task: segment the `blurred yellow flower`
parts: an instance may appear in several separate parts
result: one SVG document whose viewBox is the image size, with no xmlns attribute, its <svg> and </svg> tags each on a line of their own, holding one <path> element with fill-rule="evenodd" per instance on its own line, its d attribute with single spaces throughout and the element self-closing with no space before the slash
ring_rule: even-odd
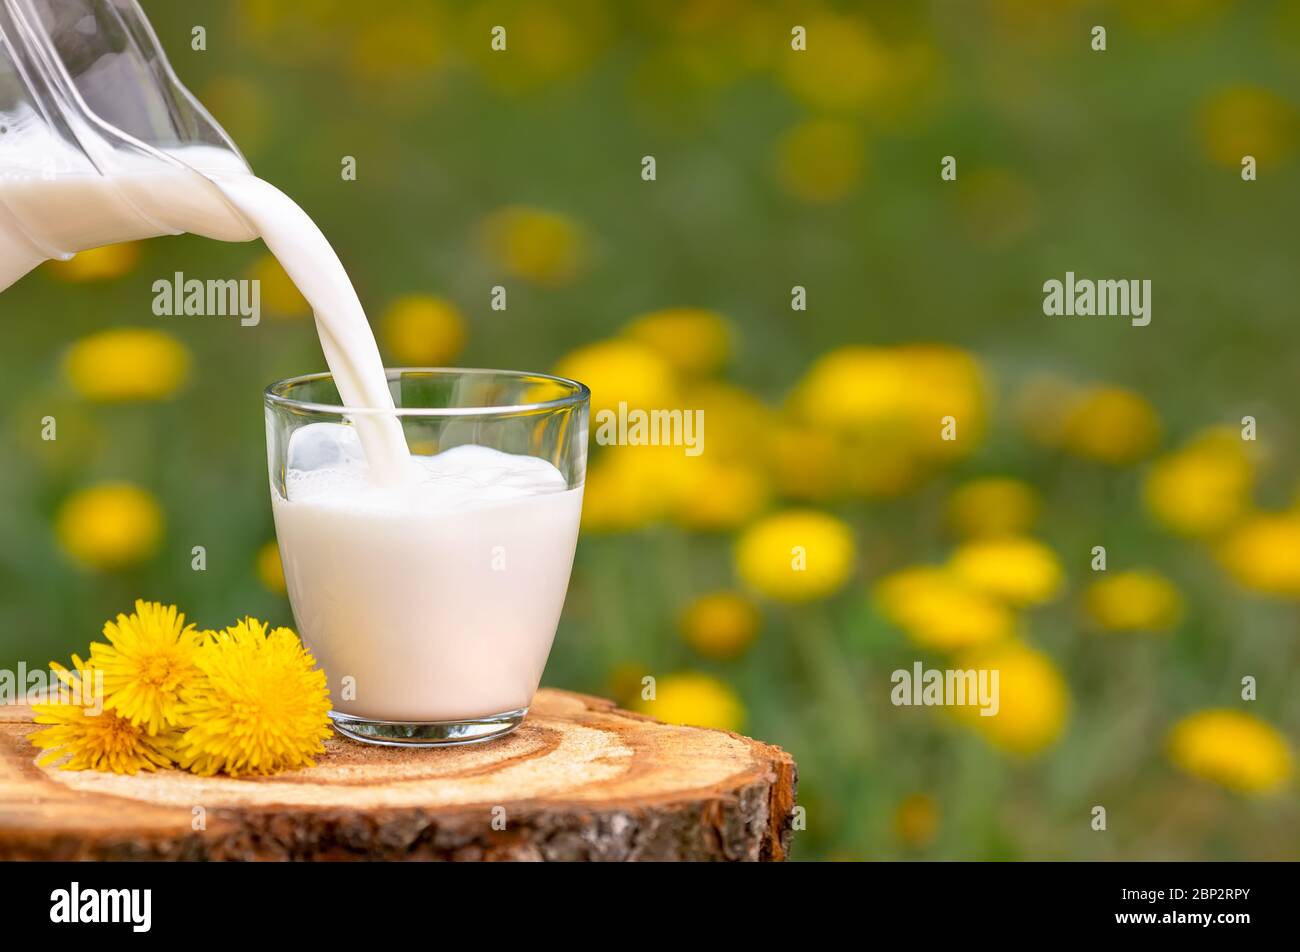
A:
<svg viewBox="0 0 1300 952">
<path fill-rule="evenodd" d="M 868 103 L 889 84 L 890 52 L 880 43 L 867 24 L 857 19 L 823 13 L 806 18 L 807 49 L 801 51 L 787 50 L 784 55 L 783 79 L 793 93 L 814 108 L 833 110 L 853 110 Z"/>
<path fill-rule="evenodd" d="M 795 500 L 811 502 L 824 502 L 836 498 L 845 488 L 846 461 L 841 443 L 833 433 L 794 422 L 780 424 L 770 431 L 764 443 L 768 451 L 768 462 L 774 484 L 781 494 Z"/>
<path fill-rule="evenodd" d="M 543 286 L 554 287 L 571 284 L 585 268 L 588 255 L 588 239 L 583 229 L 573 220 L 559 213 L 523 206 L 509 206 L 489 215 L 480 225 L 480 235 L 484 248 L 494 263 L 508 274 Z"/>
<path fill-rule="evenodd" d="M 970 481 L 958 486 L 949 497 L 947 505 L 948 524 L 960 535 L 966 537 L 984 537 L 1021 534 L 1031 530 L 1036 523 L 1041 509 L 1041 500 L 1037 491 L 1025 482 L 1010 477 L 988 477 Z"/>
<path fill-rule="evenodd" d="M 55 533 L 62 547 L 75 560 L 91 568 L 111 570 L 143 561 L 153 555 L 160 543 L 163 531 L 163 513 L 153 496 L 140 487 L 125 482 L 108 482 L 77 491 L 61 504 L 55 518 Z"/>
<path fill-rule="evenodd" d="M 745 530 L 735 545 L 736 570 L 745 583 L 762 594 L 779 601 L 802 602 L 827 597 L 842 588 L 852 574 L 856 558 L 856 546 L 850 527 L 832 515 L 812 510 L 791 509 L 766 517 Z"/>
<path fill-rule="evenodd" d="M 714 380 L 692 382 L 684 391 L 678 401 L 683 408 L 703 412 L 706 454 L 713 459 L 762 461 L 765 445 L 775 421 L 775 412 L 754 394 L 730 383 Z"/>
<path fill-rule="evenodd" d="M 731 332 L 724 318 L 715 311 L 691 307 L 680 307 L 660 310 L 641 315 L 629 323 L 624 332 L 626 336 L 653 350 L 676 370 L 688 376 L 704 376 L 718 371 L 728 358 L 731 344 Z"/>
<path fill-rule="evenodd" d="M 731 462 L 715 459 L 710 453 L 684 461 L 680 468 L 681 479 L 675 489 L 672 508 L 675 521 L 688 528 L 707 531 L 734 529 L 751 521 L 764 509 L 769 499 L 769 486 L 764 474 L 754 466 L 743 462 Z"/>
<path fill-rule="evenodd" d="M 680 628 L 687 643 L 701 655 L 718 660 L 731 660 L 743 654 L 755 640 L 760 624 L 760 614 L 753 602 L 737 592 L 719 591 L 701 596 L 690 603 L 681 617 Z"/>
<path fill-rule="evenodd" d="M 912 848 L 923 848 L 932 842 L 938 830 L 940 818 L 939 807 L 935 799 L 925 793 L 913 793 L 901 799 L 895 808 L 893 816 L 893 826 L 896 837 L 905 845 Z"/>
<path fill-rule="evenodd" d="M 666 409 L 673 406 L 676 390 L 675 378 L 670 366 L 658 353 L 642 344 L 626 340 L 607 340 L 581 347 L 563 358 L 554 368 L 557 375 L 582 382 L 590 388 L 592 423 L 596 423 L 595 415 L 603 411 L 616 411 L 620 402 L 624 402 L 632 409 Z"/>
<path fill-rule="evenodd" d="M 1021 536 L 1004 536 L 972 541 L 960 546 L 953 555 L 950 566 L 954 573 L 973 587 L 1003 599 L 1016 606 L 1027 606 L 1041 604 L 1051 600 L 1059 591 L 1063 582 L 1063 572 L 1055 553 L 1040 541 Z"/>
<path fill-rule="evenodd" d="M 792 404 L 809 423 L 831 430 L 888 439 L 910 447 L 923 458 L 947 458 L 967 452 L 978 442 L 983 430 L 985 410 L 985 385 L 979 365 L 968 352 L 941 344 L 913 344 L 890 348 L 849 345 L 827 353 L 812 365 L 792 397 Z M 944 419 L 954 418 L 956 440 L 944 439 Z"/>
<path fill-rule="evenodd" d="M 1203 101 L 1197 112 L 1197 124 L 1203 150 L 1211 160 L 1225 166 L 1239 168 L 1244 155 L 1252 155 L 1261 166 L 1274 165 L 1290 155 L 1294 148 L 1300 128 L 1300 114 L 1292 103 L 1271 90 L 1249 86 L 1234 86 L 1216 92 Z"/>
<path fill-rule="evenodd" d="M 589 467 L 584 492 L 582 515 L 583 531 L 629 531 L 644 527 L 667 517 L 680 494 L 678 488 L 685 481 L 684 469 L 700 459 L 688 459 L 678 447 L 639 446 L 635 447 L 611 447 L 604 450 Z"/>
<path fill-rule="evenodd" d="M 390 10 L 381 15 L 363 18 L 342 35 L 349 38 L 353 45 L 350 59 L 353 72 L 357 77 L 370 82 L 385 83 L 395 87 L 419 85 L 410 81 L 439 65 L 444 56 L 443 41 L 446 31 L 439 9 L 433 5 L 424 4 L 420 9 Z"/>
<path fill-rule="evenodd" d="M 454 361 L 464 347 L 467 332 L 464 319 L 455 305 L 443 298 L 421 294 L 414 294 L 397 298 L 383 314 L 381 329 L 385 345 L 395 361 L 406 366 L 445 366 Z"/>
<path fill-rule="evenodd" d="M 79 252 L 69 260 L 50 260 L 46 266 L 53 276 L 66 282 L 77 283 L 111 280 L 123 276 L 135 266 L 140 256 L 139 244 L 135 241 L 98 247 Z"/>
<path fill-rule="evenodd" d="M 1016 618 L 1011 609 L 995 597 L 970 585 L 948 569 L 932 566 L 913 566 L 895 572 L 880 579 L 873 589 L 874 598 L 883 616 L 903 630 L 915 644 L 937 651 L 952 651 L 996 641 L 1010 636 L 1016 630 Z"/>
<path fill-rule="evenodd" d="M 956 664 L 962 669 L 998 671 L 998 712 L 985 717 L 978 706 L 970 705 L 949 708 L 958 720 L 977 731 L 994 747 L 1014 755 L 1029 756 L 1038 753 L 1056 741 L 1065 727 L 1070 707 L 1069 690 L 1061 674 L 1048 656 L 1013 639 L 999 644 L 973 650 L 961 656 Z"/>
<path fill-rule="evenodd" d="M 458 48 L 474 56 L 484 80 L 499 89 L 513 93 L 526 92 L 578 76 L 588 68 L 605 44 L 611 7 L 597 0 L 514 0 L 508 3 L 468 6 L 460 34 L 465 38 Z M 508 56 L 493 50 L 487 41 L 498 24 L 508 25 Z"/>
<path fill-rule="evenodd" d="M 825 204 L 837 202 L 849 195 L 861 180 L 866 152 L 862 130 L 853 122 L 828 118 L 807 119 L 788 131 L 777 144 L 775 163 L 778 179 L 787 192 L 797 198 L 810 203 Z"/>
<path fill-rule="evenodd" d="M 272 318 L 294 318 L 311 315 L 311 307 L 275 257 L 269 254 L 262 254 L 249 269 L 250 278 L 259 282 L 261 308 Z"/>
<path fill-rule="evenodd" d="M 1243 516 L 1249 507 L 1254 477 L 1254 466 L 1243 442 L 1237 433 L 1227 428 L 1215 428 L 1202 433 L 1184 447 L 1153 462 L 1144 484 L 1144 497 L 1147 507 L 1159 522 L 1178 533 L 1193 537 L 1214 536 Z"/>
<path fill-rule="evenodd" d="M 640 702 L 643 689 L 643 679 L 650 673 L 645 666 L 636 662 L 623 662 L 616 665 L 607 678 L 607 688 L 609 695 L 623 708 L 635 708 Z"/>
<path fill-rule="evenodd" d="M 637 709 L 667 723 L 717 728 L 732 731 L 739 731 L 745 720 L 745 709 L 740 699 L 728 685 L 716 678 L 703 673 L 687 671 L 657 679 L 654 700 L 638 700 Z"/>
<path fill-rule="evenodd" d="M 1300 597 L 1300 511 L 1257 514 L 1227 534 L 1218 550 L 1220 561 L 1237 582 L 1247 588 L 1266 594 L 1289 597 Z"/>
<path fill-rule="evenodd" d="M 115 328 L 88 335 L 71 345 L 64 357 L 63 365 L 65 374 L 76 391 L 85 398 L 98 401 L 122 401 L 163 399 L 175 393 L 187 379 L 191 361 L 189 353 L 183 344 L 167 333 L 145 328 Z"/>
<path fill-rule="evenodd" d="M 1257 794 L 1267 793 L 1281 786 L 1292 775 L 1293 761 L 1288 742 L 1277 729 L 1255 716 L 1234 709 L 1220 708 L 1200 711 L 1186 717 L 1173 726 L 1168 739 L 1169 756 L 1176 766 L 1193 775 L 1240 793 Z"/>
<path fill-rule="evenodd" d="M 1135 569 L 1102 575 L 1088 587 L 1084 597 L 1085 609 L 1091 620 L 1103 630 L 1117 632 L 1163 632 L 1174 628 L 1180 620 L 1183 612 L 1183 601 L 1179 592 L 1169 580 L 1154 570 Z"/>
<path fill-rule="evenodd" d="M 1134 391 L 1112 386 L 1098 386 L 1086 391 L 1070 409 L 1065 422 L 1064 448 L 1076 455 L 1114 465 L 1132 463 L 1147 456 L 1157 445 L 1160 435 L 1160 422 L 1150 403 Z"/>
<path fill-rule="evenodd" d="M 286 591 L 286 585 L 280 553 L 277 542 L 273 540 L 266 543 L 258 550 L 255 560 L 256 573 L 261 584 L 269 591 L 275 594 L 283 595 Z"/>
</svg>

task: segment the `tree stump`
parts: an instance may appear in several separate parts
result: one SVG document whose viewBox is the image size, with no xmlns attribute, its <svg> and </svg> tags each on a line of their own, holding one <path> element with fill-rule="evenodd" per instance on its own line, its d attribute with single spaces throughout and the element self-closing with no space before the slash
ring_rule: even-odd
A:
<svg viewBox="0 0 1300 952">
<path fill-rule="evenodd" d="M 418 750 L 370 746 L 334 738 L 315 768 L 262 779 L 201 778 L 175 770 L 128 776 L 37 767 L 37 751 L 25 738 L 35 727 L 29 707 L 0 707 L 0 859 L 54 860 L 349 860 L 783 860 L 789 850 L 797 771 L 790 755 L 776 747 L 724 731 L 667 725 L 592 697 L 543 688 L 523 726 L 505 738 L 477 745 Z"/>
</svg>

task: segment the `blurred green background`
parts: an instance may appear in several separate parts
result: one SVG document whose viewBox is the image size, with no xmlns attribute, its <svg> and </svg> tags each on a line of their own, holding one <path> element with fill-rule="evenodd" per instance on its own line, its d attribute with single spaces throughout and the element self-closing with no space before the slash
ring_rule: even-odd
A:
<svg viewBox="0 0 1300 952">
<path fill-rule="evenodd" d="M 596 403 L 705 408 L 706 453 L 596 448 L 573 582 L 544 683 L 609 696 L 667 719 L 730 727 L 790 749 L 798 762 L 807 829 L 795 838 L 795 858 L 1295 859 L 1300 830 L 1292 761 L 1300 726 L 1300 540 L 1295 225 L 1300 218 L 1300 4 L 1218 0 L 1100 3 L 1005 0 L 859 4 L 562 0 L 470 3 L 143 2 L 178 74 L 242 148 L 257 173 L 295 197 L 333 242 L 367 306 L 387 362 L 567 371 L 593 386 Z M 67 658 L 137 597 L 173 602 L 206 627 L 248 614 L 292 624 L 279 584 L 266 482 L 260 390 L 273 380 L 324 368 L 308 313 L 260 244 L 227 245 L 185 236 L 105 249 L 41 268 L 4 293 L 0 326 L 0 666 Z M 1003 714 L 985 721 L 890 704 L 891 671 L 1003 659 Z M 263 322 L 153 316 L 151 284 L 173 274 L 261 277 Z M 1150 279 L 1153 321 L 1044 316 L 1041 285 L 1065 276 Z M 790 545 L 806 545 L 810 570 L 790 578 Z M 940 442 L 940 417 L 955 414 L 959 439 Z M 507 52 L 490 50 L 492 26 L 507 27 Z M 207 547 L 207 571 L 191 570 L 193 545 Z M 507 310 L 490 308 L 492 286 L 508 288 Z M 1090 829 L 1094 805 L 1107 807 L 1107 831 Z M 1090 49 L 1095 24 L 1107 27 L 1107 50 Z M 1242 180 L 1242 156 L 1258 160 L 1258 180 Z M 58 440 L 41 440 L 43 417 L 57 419 Z M 791 50 L 793 26 L 806 27 L 807 50 Z M 1093 546 L 1106 547 L 1106 572 L 1093 572 Z M 144 335 L 95 336 L 113 327 L 146 328 Z M 807 310 L 791 309 L 793 286 L 806 288 Z M 1258 700 L 1241 699 L 1245 676 L 1257 679 Z M 1241 439 L 1244 416 L 1256 419 L 1257 440 Z M 946 155 L 958 163 L 954 182 L 939 176 Z"/>
</svg>

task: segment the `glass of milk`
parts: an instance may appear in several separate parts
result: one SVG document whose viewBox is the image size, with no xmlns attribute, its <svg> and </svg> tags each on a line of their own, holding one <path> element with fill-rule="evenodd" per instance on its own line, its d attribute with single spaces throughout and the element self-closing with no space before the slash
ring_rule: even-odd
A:
<svg viewBox="0 0 1300 952">
<path fill-rule="evenodd" d="M 300 634 L 328 676 L 335 728 L 352 739 L 385 745 L 426 746 L 480 741 L 507 733 L 523 722 L 541 676 L 563 607 L 578 533 L 587 453 L 589 390 L 578 382 L 540 374 L 464 369 L 400 369 L 385 371 L 395 409 L 343 407 L 332 374 L 315 374 L 278 382 L 265 391 L 265 413 L 273 513 L 289 596 Z M 357 426 L 381 418 L 399 423 L 411 456 L 401 480 L 372 478 Z"/>
</svg>

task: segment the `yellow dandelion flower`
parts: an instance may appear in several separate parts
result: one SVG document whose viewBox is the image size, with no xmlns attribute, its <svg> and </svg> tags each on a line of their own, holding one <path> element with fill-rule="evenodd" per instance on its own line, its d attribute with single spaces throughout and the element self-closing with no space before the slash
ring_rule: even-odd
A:
<svg viewBox="0 0 1300 952">
<path fill-rule="evenodd" d="M 393 302 L 382 317 L 381 330 L 386 347 L 396 362 L 408 366 L 444 366 L 450 364 L 460 353 L 466 341 L 466 324 L 459 310 L 446 299 L 420 294 L 404 296 Z"/>
<path fill-rule="evenodd" d="M 1016 478 L 990 477 L 970 481 L 954 489 L 947 502 L 947 517 L 949 525 L 960 535 L 971 538 L 1022 534 L 1032 529 L 1037 521 L 1041 508 L 1041 498 L 1034 488 Z"/>
<path fill-rule="evenodd" d="M 91 568 L 110 570 L 141 562 L 153 555 L 160 543 L 163 531 L 163 514 L 154 497 L 142 488 L 124 482 L 108 482 L 77 491 L 60 505 L 55 518 L 55 532 L 61 546 L 76 561 Z"/>
<path fill-rule="evenodd" d="M 626 403 L 628 408 L 646 410 L 671 408 L 675 395 L 675 378 L 670 366 L 659 354 L 642 344 L 624 340 L 608 340 L 594 343 L 577 349 L 561 360 L 554 369 L 557 375 L 580 381 L 590 387 L 592 423 L 598 425 L 597 415 L 603 411 L 616 412 L 620 403 Z"/>
<path fill-rule="evenodd" d="M 75 391 L 86 399 L 105 402 L 166 399 L 175 393 L 187 380 L 191 362 L 189 352 L 177 339 L 161 331 L 144 328 L 115 328 L 86 336 L 69 347 L 63 362 L 64 372 Z"/>
<path fill-rule="evenodd" d="M 1026 537 L 1005 536 L 972 541 L 958 548 L 951 559 L 950 566 L 954 573 L 974 587 L 1003 599 L 1016 606 L 1027 606 L 1041 604 L 1051 600 L 1059 591 L 1063 582 L 1063 572 L 1055 553 L 1042 543 Z"/>
<path fill-rule="evenodd" d="M 1287 597 L 1300 597 L 1300 513 L 1294 512 L 1260 513 L 1227 534 L 1218 550 L 1219 560 L 1241 586 L 1266 594 Z"/>
<path fill-rule="evenodd" d="M 690 603 L 681 617 L 680 626 L 683 637 L 692 648 L 703 656 L 719 660 L 731 660 L 743 654 L 755 640 L 760 624 L 760 614 L 753 602 L 737 592 L 719 591 L 701 596 Z"/>
<path fill-rule="evenodd" d="M 938 803 L 933 797 L 922 793 L 916 793 L 904 797 L 895 808 L 893 816 L 893 826 L 895 834 L 902 843 L 911 848 L 922 848 L 930 844 L 938 831 L 940 816 Z"/>
<path fill-rule="evenodd" d="M 672 516 L 678 524 L 691 529 L 703 531 L 717 531 L 737 528 L 755 518 L 765 507 L 769 498 L 769 485 L 764 475 L 759 469 L 746 463 L 735 463 L 715 459 L 711 454 L 690 459 L 681 466 L 681 479 L 673 497 Z"/>
<path fill-rule="evenodd" d="M 816 118 L 803 121 L 787 132 L 776 145 L 775 164 L 778 180 L 788 193 L 803 201 L 816 204 L 830 204 L 846 198 L 860 182 L 866 162 L 866 149 L 862 130 L 854 123 L 838 119 Z"/>
<path fill-rule="evenodd" d="M 110 644 L 95 642 L 90 645 L 92 665 L 104 675 L 105 706 L 153 735 L 180 724 L 179 708 L 182 689 L 199 673 L 195 663 L 199 639 L 194 624 L 185 625 L 185 617 L 176 607 L 137 600 L 132 615 L 121 614 L 104 625 L 103 633 Z"/>
<path fill-rule="evenodd" d="M 1292 104 L 1275 92 L 1258 87 L 1235 86 L 1217 92 L 1206 99 L 1199 108 L 1197 118 L 1202 148 L 1212 161 L 1225 166 L 1239 168 L 1244 155 L 1253 155 L 1262 166 L 1275 165 L 1292 152 L 1300 133 L 1300 114 Z"/>
<path fill-rule="evenodd" d="M 644 687 L 643 679 L 648 676 L 649 672 L 645 665 L 635 662 L 623 662 L 616 665 L 607 677 L 607 688 L 610 697 L 623 707 L 634 707 L 640 700 Z"/>
<path fill-rule="evenodd" d="M 248 617 L 220 632 L 207 632 L 195 660 L 201 674 L 184 692 L 182 712 L 187 728 L 178 744 L 176 758 L 181 767 L 202 775 L 224 772 L 232 776 L 269 773 L 311 766 L 331 732 L 328 715 L 331 706 L 325 675 L 291 629 L 281 627 L 268 632 L 266 624 Z"/>
<path fill-rule="evenodd" d="M 548 287 L 564 286 L 573 282 L 586 268 L 588 239 L 582 227 L 564 215 L 539 209 L 512 205 L 486 217 L 480 228 L 481 242 L 491 260 L 508 274 Z"/>
<path fill-rule="evenodd" d="M 1144 500 L 1148 509 L 1159 522 L 1179 534 L 1199 538 L 1216 535 L 1241 518 L 1249 508 L 1254 478 L 1254 466 L 1244 443 L 1235 432 L 1222 428 L 1216 428 L 1204 432 L 1180 449 L 1155 461 L 1147 474 L 1143 488 Z"/>
<path fill-rule="evenodd" d="M 960 656 L 957 664 L 960 669 L 998 671 L 998 707 L 996 715 L 984 716 L 978 706 L 972 705 L 949 708 L 959 721 L 976 730 L 995 748 L 1020 756 L 1028 756 L 1038 753 L 1056 741 L 1064 730 L 1070 707 L 1070 695 L 1064 679 L 1049 657 L 1014 640 L 973 650 Z"/>
<path fill-rule="evenodd" d="M 1127 389 L 1110 386 L 1099 386 L 1086 391 L 1070 410 L 1065 422 L 1064 448 L 1073 454 L 1113 465 L 1132 463 L 1145 457 L 1154 449 L 1160 439 L 1160 424 L 1154 408 L 1140 395 Z"/>
<path fill-rule="evenodd" d="M 114 711 L 89 704 L 61 702 L 33 704 L 34 723 L 45 726 L 27 736 L 32 744 L 46 752 L 37 760 L 40 765 L 56 765 L 62 769 L 106 771 L 121 774 L 131 774 L 171 766 L 171 755 L 177 735 L 175 731 L 166 731 L 152 735 L 142 726 L 134 724 Z M 70 672 L 56 665 L 51 666 L 68 686 L 70 695 L 78 701 L 92 700 L 97 689 L 93 684 L 96 678 L 94 668 L 73 655 L 74 672 Z"/>
<path fill-rule="evenodd" d="M 691 382 L 677 401 L 685 411 L 703 413 L 707 455 L 711 458 L 760 462 L 764 455 L 764 444 L 775 422 L 775 413 L 758 396 L 734 384 L 712 380 Z"/>
<path fill-rule="evenodd" d="M 900 628 L 918 645 L 937 651 L 951 651 L 996 641 L 1010 636 L 1016 629 L 1016 618 L 1011 609 L 999 599 L 970 585 L 948 569 L 931 566 L 913 566 L 885 576 L 874 587 L 873 596 L 883 616 Z"/>
<path fill-rule="evenodd" d="M 46 266 L 52 275 L 61 280 L 73 283 L 81 283 L 116 279 L 128 273 L 138 262 L 140 255 L 139 243 L 128 242 L 103 246 L 79 252 L 69 260 L 51 260 Z"/>
<path fill-rule="evenodd" d="M 1183 611 L 1183 600 L 1177 589 L 1167 578 L 1153 570 L 1135 569 L 1104 575 L 1088 587 L 1084 597 L 1085 610 L 1093 622 L 1103 630 L 1114 632 L 1163 632 L 1173 629 L 1181 619 Z"/>
<path fill-rule="evenodd" d="M 278 543 L 274 540 L 264 544 L 258 551 L 255 561 L 256 572 L 260 582 L 267 590 L 275 594 L 283 595 L 286 591 L 286 583 Z"/>
<path fill-rule="evenodd" d="M 1254 716 L 1238 710 L 1224 708 L 1199 711 L 1184 718 L 1175 725 L 1168 738 L 1169 756 L 1175 765 L 1190 774 L 1243 794 L 1264 794 L 1279 788 L 1293 773 L 1293 757 L 1285 737 L 1273 726 Z"/>
<path fill-rule="evenodd" d="M 911 437 L 903 439 L 897 433 L 893 436 L 867 437 L 846 437 L 840 447 L 844 466 L 844 485 L 848 492 L 870 498 L 888 498 L 898 496 L 918 486 L 930 470 L 921 448 L 913 443 Z"/>
<path fill-rule="evenodd" d="M 259 282 L 261 307 L 272 318 L 286 319 L 306 316 L 311 313 L 310 305 L 276 258 L 269 254 L 264 254 L 257 259 L 249 270 L 250 278 Z"/>
<path fill-rule="evenodd" d="M 853 571 L 856 558 L 856 545 L 850 528 L 841 520 L 828 514 L 812 510 L 792 509 L 769 516 L 750 527 L 740 536 L 735 547 L 736 570 L 745 583 L 762 594 L 780 601 L 801 602 L 819 599 L 833 594 L 847 583 Z"/>
<path fill-rule="evenodd" d="M 702 376 L 717 372 L 727 360 L 731 346 L 731 331 L 725 319 L 716 311 L 693 307 L 679 307 L 660 310 L 641 315 L 629 323 L 624 331 L 625 336 L 653 350 L 677 371 L 689 376 Z"/>
<path fill-rule="evenodd" d="M 890 84 L 891 57 L 889 51 L 877 38 L 868 25 L 857 19 L 825 13 L 809 17 L 806 23 L 807 49 L 800 51 L 790 51 L 785 54 L 783 80 L 794 94 L 814 108 L 834 110 L 852 110 L 867 104 L 880 95 Z"/>
<path fill-rule="evenodd" d="M 512 4 L 509 15 L 510 29 L 509 56 L 502 56 L 486 42 L 478 44 L 477 37 L 490 37 L 492 29 L 502 21 L 501 10 L 488 7 L 471 7 L 462 25 L 462 34 L 475 40 L 459 46 L 461 52 L 467 51 L 477 62 L 484 80 L 499 89 L 517 95 L 577 76 L 587 69 L 603 47 L 610 29 L 610 8 L 602 3 L 567 1 L 561 4 L 540 0 Z"/>
<path fill-rule="evenodd" d="M 637 709 L 667 723 L 716 728 L 731 731 L 739 731 L 745 721 L 745 708 L 739 697 L 727 684 L 707 674 L 687 671 L 668 676 L 657 680 L 654 699 L 637 701 Z"/>
<path fill-rule="evenodd" d="M 683 470 L 695 461 L 685 457 L 679 447 L 608 447 L 589 468 L 584 489 L 582 526 L 585 531 L 628 531 L 640 528 L 666 518 L 679 496 L 677 488 L 683 481 Z"/>
<path fill-rule="evenodd" d="M 867 449 L 878 453 L 881 445 L 898 446 L 924 458 L 946 459 L 969 452 L 978 442 L 984 426 L 986 386 L 983 373 L 972 355 L 956 348 L 934 344 L 915 344 L 889 348 L 850 345 L 825 354 L 812 365 L 792 397 L 792 406 L 804 420 L 822 429 L 869 438 Z M 956 440 L 943 440 L 943 420 L 950 416 L 956 421 Z"/>
<path fill-rule="evenodd" d="M 349 61 L 354 74 L 366 82 L 385 85 L 390 88 L 420 85 L 412 81 L 438 66 L 445 57 L 445 37 L 448 27 L 441 22 L 441 11 L 435 6 L 424 5 L 407 9 L 386 11 L 385 15 L 366 18 L 345 33 L 352 41 Z"/>
<path fill-rule="evenodd" d="M 789 421 L 774 427 L 764 442 L 768 451 L 768 464 L 774 484 L 779 492 L 788 498 L 809 502 L 824 502 L 834 499 L 842 493 L 846 486 L 848 464 L 842 442 L 827 431 Z"/>
</svg>

